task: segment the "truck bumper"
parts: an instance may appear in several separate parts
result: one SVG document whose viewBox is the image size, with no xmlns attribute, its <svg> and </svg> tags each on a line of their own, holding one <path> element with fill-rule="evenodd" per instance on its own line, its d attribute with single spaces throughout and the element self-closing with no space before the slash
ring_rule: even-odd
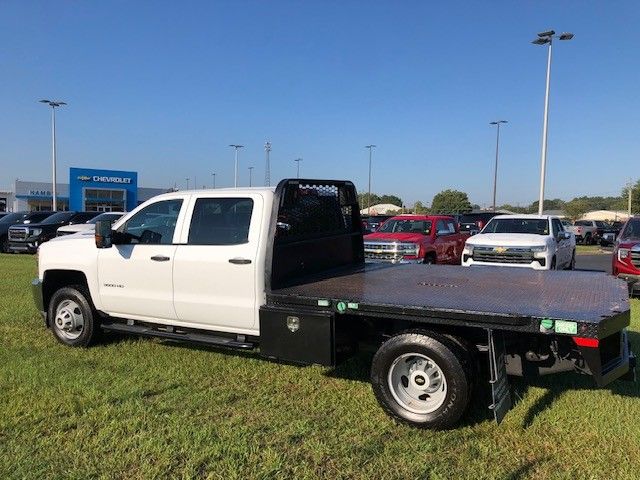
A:
<svg viewBox="0 0 640 480">
<path fill-rule="evenodd" d="M 40 244 L 36 241 L 32 242 L 9 242 L 8 251 L 12 253 L 36 253 L 39 245 Z"/>
<path fill-rule="evenodd" d="M 398 264 L 421 264 L 425 262 L 421 259 L 399 259 L 395 260 L 381 259 L 369 258 L 365 258 L 365 263 L 375 263 Z"/>
<path fill-rule="evenodd" d="M 640 275 L 636 274 L 620 273 L 616 276 L 619 278 L 626 281 L 629 289 L 629 294 L 640 293 Z"/>
<path fill-rule="evenodd" d="M 635 380 L 635 376 L 636 358 L 631 349 L 626 329 L 620 332 L 620 355 L 607 361 L 603 361 L 602 345 L 600 348 L 583 347 L 579 347 L 580 352 L 586 363 L 597 385 L 601 387 L 606 385 L 618 379 L 629 380 Z"/>
<path fill-rule="evenodd" d="M 38 278 L 31 280 L 31 289 L 34 302 L 36 307 L 40 313 L 45 323 L 45 326 L 47 326 L 47 313 L 44 308 L 44 303 L 42 281 Z"/>
</svg>

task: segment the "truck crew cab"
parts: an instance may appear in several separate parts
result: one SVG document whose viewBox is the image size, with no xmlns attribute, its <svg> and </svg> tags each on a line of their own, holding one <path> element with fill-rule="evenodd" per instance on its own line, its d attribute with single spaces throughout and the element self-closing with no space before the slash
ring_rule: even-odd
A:
<svg viewBox="0 0 640 480">
<path fill-rule="evenodd" d="M 98 222 L 95 237 L 79 236 L 58 237 L 40 246 L 38 276 L 33 282 L 34 298 L 55 338 L 67 346 L 83 347 L 95 342 L 101 329 L 239 349 L 259 348 L 261 357 L 301 364 L 337 365 L 364 344 L 374 344 L 377 349 L 370 369 L 374 393 L 384 410 L 398 420 L 420 427 L 445 428 L 455 425 L 468 407 L 481 362 L 489 366 L 494 415 L 499 422 L 511 405 L 507 374 L 534 375 L 570 371 L 591 375 L 599 386 L 622 377 L 633 377 L 634 362 L 625 329 L 629 324 L 629 302 L 625 283 L 612 277 L 581 272 L 537 272 L 506 268 L 474 269 L 446 266 L 365 264 L 361 222 L 355 187 L 349 181 L 283 180 L 275 189 L 227 189 L 174 192 L 152 198 L 115 223 Z"/>
<path fill-rule="evenodd" d="M 437 215 L 411 215 L 394 216 L 383 223 L 376 232 L 364 236 L 364 244 L 365 258 L 367 262 L 443 264 L 460 264 L 462 251 L 468 235 L 459 233 L 457 223 L 453 217 Z"/>
</svg>

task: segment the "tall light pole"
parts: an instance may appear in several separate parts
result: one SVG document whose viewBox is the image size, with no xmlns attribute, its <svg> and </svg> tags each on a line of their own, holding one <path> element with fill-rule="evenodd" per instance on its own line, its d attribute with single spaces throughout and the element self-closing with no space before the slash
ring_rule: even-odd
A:
<svg viewBox="0 0 640 480">
<path fill-rule="evenodd" d="M 546 171 L 547 149 L 548 123 L 550 84 L 553 39 L 557 38 L 560 40 L 571 40 L 575 35 L 571 33 L 565 32 L 557 36 L 554 30 L 549 30 L 544 32 L 538 33 L 538 37 L 532 43 L 538 45 L 548 45 L 547 71 L 546 76 L 546 82 L 545 101 L 543 127 L 542 144 L 541 163 L 540 189 L 538 214 L 542 215 L 544 203 L 544 195 Z"/>
<path fill-rule="evenodd" d="M 499 152 L 500 124 L 505 124 L 509 122 L 505 120 L 500 120 L 496 121 L 490 122 L 490 125 L 496 125 L 497 127 L 496 147 L 495 156 L 494 178 L 493 191 L 493 212 L 497 211 L 496 210 L 496 201 L 497 179 L 497 175 Z"/>
<path fill-rule="evenodd" d="M 368 182 L 368 191 L 367 214 L 370 215 L 371 203 L 371 187 L 372 165 L 372 151 L 374 147 L 375 149 L 377 145 L 372 144 L 365 146 L 369 151 L 369 159 Z"/>
<path fill-rule="evenodd" d="M 301 158 L 296 158 L 298 159 L 294 159 L 294 163 L 295 161 L 297 165 L 297 177 L 295 178 L 300 178 L 300 162 L 304 160 Z"/>
<path fill-rule="evenodd" d="M 631 217 L 632 205 L 632 193 L 633 185 L 631 179 L 630 180 L 628 184 L 628 216 Z"/>
<path fill-rule="evenodd" d="M 238 151 L 239 149 L 244 147 L 243 145 L 235 144 L 231 144 L 230 147 L 234 148 L 235 152 L 235 157 L 234 178 L 234 187 L 237 188 L 238 186 Z"/>
<path fill-rule="evenodd" d="M 46 104 L 51 107 L 52 111 L 52 210 L 57 212 L 57 177 L 56 154 L 56 138 L 55 115 L 55 109 L 61 106 L 68 105 L 62 101 L 54 101 L 43 99 L 39 102 Z"/>
<path fill-rule="evenodd" d="M 216 173 L 211 173 L 212 177 L 212 188 L 215 189 L 216 187 Z"/>
<path fill-rule="evenodd" d="M 265 186 L 270 186 L 270 159 L 271 145 L 270 141 L 267 141 L 264 146 L 265 150 L 266 163 L 265 168 Z"/>
<path fill-rule="evenodd" d="M 249 187 L 252 187 L 252 171 L 254 168 L 255 167 L 252 166 L 248 167 L 249 173 Z"/>
<path fill-rule="evenodd" d="M 186 182 L 186 190 L 189 190 L 189 180 L 190 180 L 189 178 L 185 178 Z"/>
</svg>

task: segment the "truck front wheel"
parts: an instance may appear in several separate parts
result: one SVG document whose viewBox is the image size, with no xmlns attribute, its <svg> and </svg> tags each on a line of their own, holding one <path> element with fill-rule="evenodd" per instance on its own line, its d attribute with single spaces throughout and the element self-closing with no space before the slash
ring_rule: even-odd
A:
<svg viewBox="0 0 640 480">
<path fill-rule="evenodd" d="M 423 428 L 438 429 L 446 429 L 456 424 L 466 410 L 469 401 L 470 389 L 467 375 L 465 374 L 463 356 L 456 346 L 445 337 L 429 332 L 409 332 L 394 336 L 383 344 L 374 356 L 371 371 L 371 379 L 373 390 L 380 405 L 390 416 L 404 423 Z"/>
<path fill-rule="evenodd" d="M 89 302 L 89 297 L 85 289 L 79 286 L 61 288 L 54 293 L 49 304 L 48 313 L 51 329 L 56 339 L 67 346 L 78 347 L 85 347 L 90 345 L 95 339 L 97 332 L 94 317 L 94 311 Z"/>
</svg>

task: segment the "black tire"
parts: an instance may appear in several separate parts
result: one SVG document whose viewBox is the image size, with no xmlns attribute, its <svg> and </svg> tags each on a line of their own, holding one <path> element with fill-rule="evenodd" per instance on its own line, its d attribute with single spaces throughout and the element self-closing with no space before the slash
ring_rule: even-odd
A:
<svg viewBox="0 0 640 480">
<path fill-rule="evenodd" d="M 432 332 L 414 331 L 399 334 L 384 342 L 374 356 L 371 369 L 371 381 L 374 393 L 381 407 L 394 419 L 413 426 L 437 430 L 450 428 L 456 424 L 465 412 L 470 399 L 470 372 L 465 367 L 466 360 L 457 345 L 445 337 Z M 416 354 L 425 356 L 432 360 L 441 370 L 446 387 L 443 403 L 435 410 L 425 413 L 415 413 L 404 407 L 394 396 L 389 379 L 392 369 L 402 355 Z"/>
<path fill-rule="evenodd" d="M 424 263 L 425 264 L 429 265 L 436 264 L 436 256 L 433 254 L 428 254 L 425 256 Z"/>
<path fill-rule="evenodd" d="M 556 270 L 557 268 L 556 258 L 555 255 L 552 259 L 550 267 L 550 270 Z"/>
<path fill-rule="evenodd" d="M 0 253 L 8 253 L 8 238 L 5 234 L 5 236 L 0 237 Z"/>
<path fill-rule="evenodd" d="M 75 285 L 58 289 L 53 295 L 49 303 L 48 312 L 49 325 L 54 336 L 59 342 L 65 345 L 73 347 L 85 347 L 89 346 L 96 341 L 99 331 L 96 321 L 96 313 L 90 301 L 90 296 L 86 288 L 82 286 Z M 70 331 L 66 331 L 60 326 L 66 313 L 73 315 L 81 315 L 83 323 L 82 328 L 77 328 Z M 60 314 L 60 320 L 57 316 L 59 307 L 61 309 Z M 65 308 L 70 312 L 64 312 Z"/>
<path fill-rule="evenodd" d="M 592 245 L 592 238 L 590 234 L 587 234 L 584 239 L 584 244 L 587 245 Z"/>
</svg>

